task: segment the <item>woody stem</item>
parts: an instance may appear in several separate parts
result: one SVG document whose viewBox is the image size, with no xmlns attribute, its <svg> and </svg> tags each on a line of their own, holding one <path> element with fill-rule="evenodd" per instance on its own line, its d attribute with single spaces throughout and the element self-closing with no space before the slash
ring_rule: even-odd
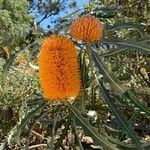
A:
<svg viewBox="0 0 150 150">
<path fill-rule="evenodd" d="M 93 74 L 94 69 L 92 61 L 92 58 L 91 47 L 90 43 L 86 43 L 86 47 L 89 60 L 89 63 L 92 75 L 94 78 L 94 72 Z"/>
</svg>

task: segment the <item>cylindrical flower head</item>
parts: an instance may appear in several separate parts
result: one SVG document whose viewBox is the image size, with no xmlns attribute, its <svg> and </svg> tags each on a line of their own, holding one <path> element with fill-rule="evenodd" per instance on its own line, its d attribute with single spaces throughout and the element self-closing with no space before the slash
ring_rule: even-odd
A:
<svg viewBox="0 0 150 150">
<path fill-rule="evenodd" d="M 78 95 L 80 90 L 80 83 L 79 68 L 77 58 L 77 54 L 76 49 L 73 43 L 67 38 L 63 36 L 54 35 L 50 37 L 45 39 L 41 47 L 39 58 L 39 76 L 41 85 L 43 92 L 43 94 L 46 99 L 53 100 L 62 100 L 70 97 L 74 97 Z"/>
<path fill-rule="evenodd" d="M 95 17 L 90 15 L 86 15 L 84 16 L 80 16 L 82 17 L 78 18 L 72 22 L 71 27 L 71 33 L 73 38 L 77 40 L 81 40 L 85 42 L 91 42 L 99 40 L 102 37 L 103 33 L 103 27 L 102 23 L 98 20 L 99 19 Z"/>
</svg>

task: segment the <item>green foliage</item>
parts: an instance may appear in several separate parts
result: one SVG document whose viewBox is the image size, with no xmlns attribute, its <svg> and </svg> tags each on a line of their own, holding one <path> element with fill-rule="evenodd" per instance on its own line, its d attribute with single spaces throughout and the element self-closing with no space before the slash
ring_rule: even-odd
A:
<svg viewBox="0 0 150 150">
<path fill-rule="evenodd" d="M 92 136 L 95 140 L 96 143 L 102 145 L 103 148 L 105 149 L 112 150 L 110 149 L 114 150 L 118 148 L 112 144 L 108 141 L 107 137 L 100 135 L 97 130 L 90 125 L 87 119 L 83 118 L 79 111 L 74 108 L 76 107 L 72 107 L 69 103 L 68 105 L 71 112 L 72 114 L 73 112 L 73 117 L 77 120 L 78 124 L 82 126 L 85 130 L 86 134 L 88 134 Z"/>
<path fill-rule="evenodd" d="M 43 38 L 52 34 L 52 32 L 44 32 L 39 27 L 33 29 L 31 34 L 27 39 L 26 45 L 19 44 L 19 51 L 10 55 L 6 60 L 2 59 L 1 72 L 0 76 L 1 80 L 0 92 L 1 96 L 0 107 L 0 125 L 2 133 L 0 139 L 2 139 L 0 149 L 5 149 L 8 145 L 12 150 L 15 141 L 18 149 L 30 149 L 40 145 L 41 148 L 58 149 L 62 148 L 85 149 L 83 142 L 90 137 L 93 141 L 90 145 L 90 149 L 97 148 L 107 150 L 131 150 L 148 150 L 150 147 L 150 141 L 143 140 L 143 136 L 148 136 L 149 132 L 149 120 L 150 110 L 149 106 L 150 72 L 149 68 L 150 62 L 150 51 L 149 20 L 148 9 L 149 4 L 146 0 L 141 3 L 129 0 L 125 3 L 122 1 L 111 0 L 111 1 L 104 0 L 100 1 L 94 0 L 86 7 L 83 13 L 78 10 L 63 18 L 56 24 L 57 32 L 64 33 L 70 37 L 69 28 L 70 22 L 77 16 L 89 13 L 98 17 L 105 25 L 104 35 L 100 41 L 89 45 L 92 56 L 93 69 L 91 71 L 89 57 L 85 43 L 81 43 L 74 42 L 78 50 L 82 88 L 81 94 L 73 101 L 53 103 L 44 101 L 40 88 L 38 76 L 38 68 L 37 59 L 39 51 L 39 46 Z M 57 1 L 37 1 L 40 3 L 34 3 L 34 1 L 29 1 L 31 14 L 38 9 L 38 14 L 42 14 L 41 22 L 49 16 L 59 13 L 57 6 L 62 5 Z M 8 12 L 5 12 L 5 17 L 9 26 L 14 19 L 11 20 Z M 18 7 L 16 1 L 5 1 L 13 6 Z M 20 9 L 27 8 L 27 3 L 21 5 Z M 16 14 L 15 10 L 8 8 L 8 9 L 15 12 L 16 18 L 21 14 Z M 29 15 L 24 12 L 28 17 L 22 20 L 29 20 Z M 6 43 L 8 47 L 12 45 L 11 43 Z M 23 62 L 19 61 L 23 55 Z M 6 32 L 8 37 L 11 32 Z M 18 37 L 12 34 L 10 37 Z M 1 0 L 0 5 L 5 3 Z M 89 114 L 94 111 L 94 115 Z M 19 4 L 24 1 L 18 1 Z M 10 118 L 7 116 L 13 114 Z"/>
<path fill-rule="evenodd" d="M 127 51 L 125 50 L 132 51 L 136 51 L 134 50 L 141 52 L 142 52 L 146 55 L 149 55 L 150 53 L 150 48 L 149 44 L 147 44 L 145 40 L 143 41 L 138 41 L 138 44 L 137 41 L 131 39 L 127 40 L 121 40 L 117 39 L 119 40 L 112 39 L 108 39 L 110 40 L 102 41 L 102 44 L 116 44 L 114 45 L 118 46 L 119 49 L 123 49 L 123 51 Z"/>
<path fill-rule="evenodd" d="M 31 15 L 30 15 L 27 13 L 29 5 L 27 1 L 25 0 L 0 0 L 0 37 L 0 43 L 1 47 L 7 46 L 11 47 L 12 46 L 17 46 L 24 41 L 25 41 L 26 35 L 28 34 L 30 27 L 30 26 L 32 19 Z"/>
<path fill-rule="evenodd" d="M 139 139 L 134 132 L 130 125 L 126 120 L 126 119 L 121 112 L 119 108 L 119 105 L 115 104 L 114 100 L 111 98 L 108 92 L 102 84 L 103 83 L 99 83 L 99 86 L 104 97 L 108 105 L 108 106 L 114 115 L 116 119 L 119 123 L 119 125 L 127 134 L 132 140 L 136 145 L 136 146 L 140 148 L 140 143 Z"/>
</svg>

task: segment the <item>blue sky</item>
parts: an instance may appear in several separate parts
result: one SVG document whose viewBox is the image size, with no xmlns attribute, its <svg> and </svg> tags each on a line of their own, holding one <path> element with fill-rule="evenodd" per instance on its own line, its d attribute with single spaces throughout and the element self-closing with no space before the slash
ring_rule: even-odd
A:
<svg viewBox="0 0 150 150">
<path fill-rule="evenodd" d="M 78 6 L 81 7 L 82 7 L 90 1 L 88 0 L 76 0 Z"/>
<path fill-rule="evenodd" d="M 70 9 L 66 9 L 65 12 L 61 12 L 59 15 L 53 16 L 50 17 L 44 20 L 40 25 L 42 28 L 47 29 L 47 25 L 50 25 L 50 28 L 53 29 L 54 27 L 54 23 L 51 22 L 55 21 L 58 17 L 62 17 L 75 11 L 76 10 Z M 77 4 L 77 7 L 82 9 L 84 6 L 84 5 L 89 3 L 89 0 L 76 0 Z"/>
</svg>

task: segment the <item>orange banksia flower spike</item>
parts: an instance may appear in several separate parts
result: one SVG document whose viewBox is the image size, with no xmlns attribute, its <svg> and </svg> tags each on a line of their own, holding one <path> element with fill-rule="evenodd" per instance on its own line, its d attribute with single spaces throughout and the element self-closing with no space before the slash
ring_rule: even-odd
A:
<svg viewBox="0 0 150 150">
<path fill-rule="evenodd" d="M 65 99 L 70 97 L 74 97 L 78 95 L 80 90 L 80 83 L 79 68 L 77 58 L 77 54 L 76 49 L 73 43 L 67 38 L 63 36 L 54 35 L 50 37 L 45 39 L 41 47 L 39 58 L 39 75 L 41 86 L 43 91 L 44 97 L 50 100 L 65 100 Z"/>
<path fill-rule="evenodd" d="M 7 47 L 3 47 L 2 57 L 5 59 L 9 58 L 9 48 Z"/>
<path fill-rule="evenodd" d="M 71 33 L 73 38 L 77 40 L 81 40 L 85 42 L 89 42 L 87 43 L 93 42 L 98 40 L 102 37 L 103 33 L 103 26 L 101 22 L 100 23 L 99 19 L 93 16 L 89 15 L 85 15 L 83 16 L 82 16 L 73 21 L 71 25 Z"/>
</svg>

